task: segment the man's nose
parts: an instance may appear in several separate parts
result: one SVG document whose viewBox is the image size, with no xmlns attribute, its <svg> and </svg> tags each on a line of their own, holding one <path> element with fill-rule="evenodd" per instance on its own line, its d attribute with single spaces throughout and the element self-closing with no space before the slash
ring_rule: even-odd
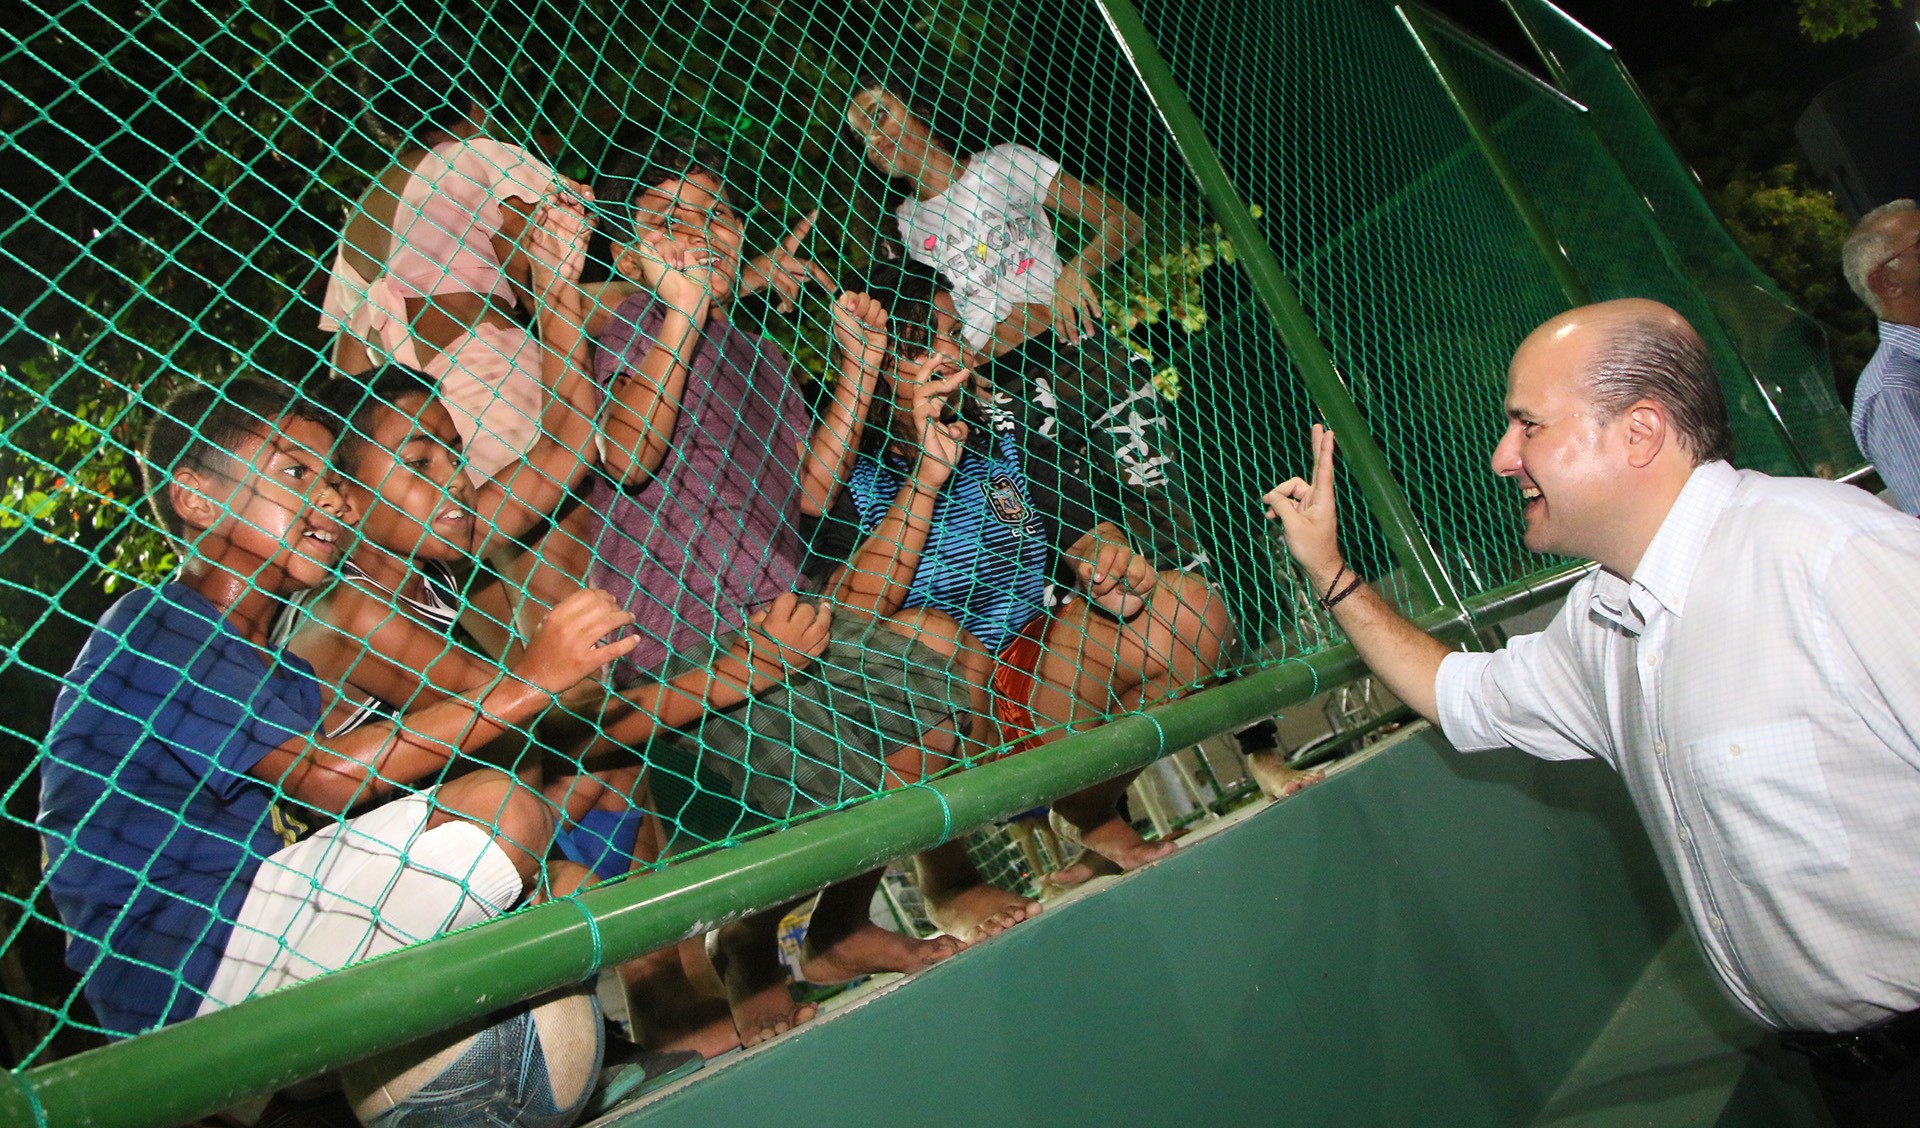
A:
<svg viewBox="0 0 1920 1128">
<path fill-rule="evenodd" d="M 1516 476 L 1521 468 L 1515 429 L 1510 427 L 1503 435 L 1492 452 L 1491 467 L 1494 473 L 1501 476 Z"/>
</svg>

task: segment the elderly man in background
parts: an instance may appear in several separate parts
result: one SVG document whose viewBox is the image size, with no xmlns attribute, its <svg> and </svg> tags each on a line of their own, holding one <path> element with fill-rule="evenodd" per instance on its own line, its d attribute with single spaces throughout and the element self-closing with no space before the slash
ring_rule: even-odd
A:
<svg viewBox="0 0 1920 1128">
<path fill-rule="evenodd" d="M 1695 330 L 1669 307 L 1628 299 L 1573 310 L 1541 326 L 1519 347 L 1509 368 L 1506 432 L 1493 454 L 1493 471 L 1516 484 L 1528 549 L 1598 561 L 1549 626 L 1494 653 L 1457 653 L 1417 629 L 1345 567 L 1336 539 L 1332 435 L 1315 426 L 1313 479 L 1292 478 L 1265 496 L 1269 512 L 1284 523 L 1287 545 L 1374 673 L 1464 751 L 1514 747 L 1546 759 L 1603 758 L 1620 773 L 1707 962 L 1734 1003 L 1807 1057 L 1839 1125 L 1912 1125 L 1920 1102 L 1920 655 L 1920 604 L 1920 525 L 1845 484 L 1735 470 L 1727 461 L 1733 444 L 1719 383 Z"/>
<path fill-rule="evenodd" d="M 1844 245 L 1842 255 L 1844 273 L 1851 288 L 1877 317 L 1880 346 L 1858 379 L 1852 416 L 1852 431 L 1863 453 L 1877 468 L 1896 505 L 1906 513 L 1920 515 L 1920 209 L 1912 199 L 1900 199 L 1867 212 Z"/>
</svg>

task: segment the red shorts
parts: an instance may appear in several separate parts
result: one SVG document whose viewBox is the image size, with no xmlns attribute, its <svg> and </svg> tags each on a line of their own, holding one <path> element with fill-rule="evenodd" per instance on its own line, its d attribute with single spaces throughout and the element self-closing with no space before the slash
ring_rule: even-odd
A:
<svg viewBox="0 0 1920 1128">
<path fill-rule="evenodd" d="M 995 715 L 1000 727 L 1000 738 L 1004 746 L 998 755 L 1011 755 L 1038 746 L 1043 740 L 1035 733 L 1041 726 L 1033 716 L 1031 706 L 1038 670 L 1044 651 L 1044 639 L 1052 617 L 1042 612 L 1029 621 L 998 653 L 990 681 Z"/>
</svg>

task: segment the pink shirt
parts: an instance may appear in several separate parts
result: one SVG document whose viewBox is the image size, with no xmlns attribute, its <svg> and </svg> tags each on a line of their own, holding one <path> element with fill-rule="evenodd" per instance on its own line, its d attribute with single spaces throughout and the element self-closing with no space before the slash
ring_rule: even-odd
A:
<svg viewBox="0 0 1920 1128">
<path fill-rule="evenodd" d="M 357 249 L 387 266 L 380 278 L 362 278 L 343 252 L 336 255 L 320 321 L 324 331 L 346 330 L 397 353 L 396 331 L 405 334 L 404 299 L 451 293 L 476 293 L 518 304 L 491 241 L 501 226 L 501 202 L 507 198 L 536 202 L 552 188 L 558 177 L 549 166 L 518 146 L 483 138 L 447 141 L 429 151 L 403 186 L 388 246 Z"/>
</svg>

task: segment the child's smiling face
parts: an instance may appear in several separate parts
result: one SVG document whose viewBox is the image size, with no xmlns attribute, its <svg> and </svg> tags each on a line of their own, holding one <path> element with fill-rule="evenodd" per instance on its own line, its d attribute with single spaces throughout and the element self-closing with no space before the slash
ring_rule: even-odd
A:
<svg viewBox="0 0 1920 1128">
<path fill-rule="evenodd" d="M 368 540 L 401 555 L 452 561 L 466 560 L 472 553 L 480 534 L 479 523 L 471 507 L 470 486 L 458 433 L 448 410 L 438 399 L 421 391 L 402 394 L 373 415 L 365 439 L 356 446 L 349 491 L 362 514 L 361 532 Z"/>
<path fill-rule="evenodd" d="M 723 302 L 733 294 L 740 270 L 744 228 L 722 185 L 706 172 L 696 171 L 681 179 L 662 182 L 642 190 L 633 200 L 636 246 L 644 246 L 651 235 L 661 236 L 673 249 L 705 259 L 711 274 L 707 285 L 714 301 Z"/>
<path fill-rule="evenodd" d="M 910 111 L 899 97 L 888 90 L 875 87 L 855 94 L 847 110 L 848 123 L 862 139 L 869 164 L 890 177 L 919 178 L 930 154 L 945 151 L 926 123 Z"/>
<path fill-rule="evenodd" d="M 240 471 L 221 496 L 208 491 L 204 479 L 199 491 L 221 504 L 223 513 L 196 539 L 200 552 L 262 589 L 281 596 L 327 583 L 344 550 L 355 515 L 328 460 L 335 439 L 330 429 L 312 420 L 291 416 L 281 420 L 275 433 L 244 441 L 230 452 Z"/>
</svg>

